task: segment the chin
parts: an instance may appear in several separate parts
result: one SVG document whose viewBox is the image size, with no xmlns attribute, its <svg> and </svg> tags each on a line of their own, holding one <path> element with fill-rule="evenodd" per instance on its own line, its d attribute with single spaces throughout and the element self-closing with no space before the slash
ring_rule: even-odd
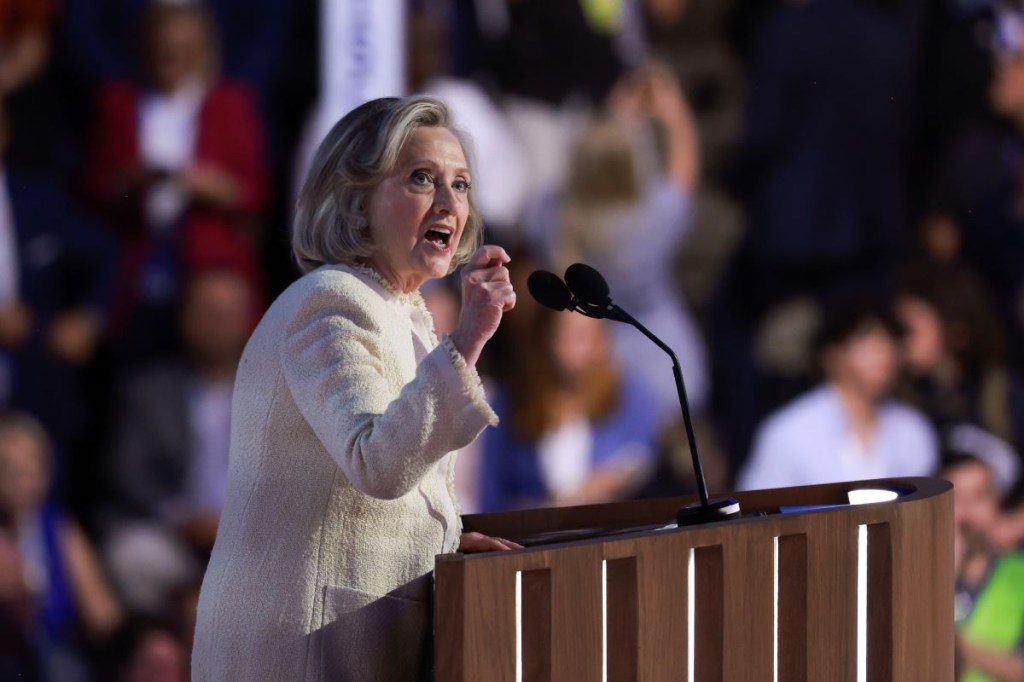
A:
<svg viewBox="0 0 1024 682">
<path fill-rule="evenodd" d="M 443 278 L 450 272 L 452 260 L 451 256 L 443 259 L 433 259 L 427 264 L 426 269 L 429 273 L 429 277 L 433 279 L 438 278 Z"/>
</svg>

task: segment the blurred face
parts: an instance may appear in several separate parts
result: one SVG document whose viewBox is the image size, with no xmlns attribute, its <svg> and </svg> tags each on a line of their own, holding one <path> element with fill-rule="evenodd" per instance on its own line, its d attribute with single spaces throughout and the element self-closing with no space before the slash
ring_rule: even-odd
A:
<svg viewBox="0 0 1024 682">
<path fill-rule="evenodd" d="M 22 431 L 14 429 L 0 430 L 0 508 L 10 514 L 31 512 L 41 507 L 45 499 L 48 483 L 48 473 L 44 455 L 34 438 Z"/>
<path fill-rule="evenodd" d="M 827 350 L 825 365 L 827 374 L 831 380 L 842 383 L 871 399 L 878 399 L 888 391 L 895 377 L 898 366 L 898 351 L 893 338 L 881 324 L 870 324 L 844 343 Z"/>
<path fill-rule="evenodd" d="M 944 353 L 942 323 L 937 311 L 929 304 L 922 300 L 911 296 L 903 296 L 895 308 L 906 329 L 906 335 L 904 339 L 904 355 L 907 365 L 913 370 L 920 373 L 926 373 L 937 367 L 943 359 Z"/>
<path fill-rule="evenodd" d="M 209 48 L 206 44 L 206 34 L 202 20 L 195 16 L 178 15 L 168 17 L 157 26 L 153 33 L 153 45 L 151 46 L 152 72 L 154 83 L 160 90 L 173 91 L 189 80 L 205 77 L 209 55 Z"/>
<path fill-rule="evenodd" d="M 401 290 L 408 292 L 418 288 L 426 280 L 446 276 L 469 217 L 469 190 L 471 180 L 465 155 L 457 137 L 448 128 L 418 127 L 410 134 L 399 156 L 394 172 L 374 191 L 370 204 L 370 228 L 378 250 L 367 262 Z"/>
<path fill-rule="evenodd" d="M 1024 112 L 1024 50 L 1020 50 L 997 62 L 989 93 L 992 106 L 996 112 L 1008 117 L 1017 116 Z"/>
<path fill-rule="evenodd" d="M 170 635 L 164 632 L 155 631 L 145 636 L 140 643 L 132 658 L 124 677 L 127 682 L 183 682 L 187 679 L 185 657 L 185 653 L 181 644 Z"/>
<path fill-rule="evenodd" d="M 950 215 L 942 213 L 936 213 L 928 216 L 923 220 L 919 230 L 921 245 L 930 257 L 942 263 L 950 263 L 955 261 L 961 249 L 961 231 L 957 223 Z"/>
<path fill-rule="evenodd" d="M 551 340 L 551 351 L 556 367 L 563 378 L 573 381 L 585 376 L 587 372 L 597 364 L 607 359 L 608 353 L 607 330 L 603 321 L 589 318 L 577 314 L 559 313 L 554 316 Z"/>
<path fill-rule="evenodd" d="M 237 360 L 251 332 L 251 312 L 252 300 L 248 285 L 241 277 L 228 273 L 207 273 L 198 276 L 189 286 L 182 319 L 182 331 L 186 346 L 193 355 L 204 361 L 223 362 Z"/>
<path fill-rule="evenodd" d="M 953 484 L 954 520 L 957 527 L 963 527 L 982 532 L 990 528 L 995 520 L 998 512 L 998 505 L 989 468 L 980 462 L 966 462 L 958 465 L 947 471 L 943 477 Z"/>
</svg>

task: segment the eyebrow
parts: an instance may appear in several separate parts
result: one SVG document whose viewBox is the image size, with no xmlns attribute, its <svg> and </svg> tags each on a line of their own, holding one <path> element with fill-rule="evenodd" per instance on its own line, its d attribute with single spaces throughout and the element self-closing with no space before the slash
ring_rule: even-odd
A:
<svg viewBox="0 0 1024 682">
<path fill-rule="evenodd" d="M 423 159 L 421 160 L 412 161 L 407 164 L 407 167 L 413 168 L 423 166 L 432 166 L 437 167 L 438 163 L 435 161 L 427 159 Z M 463 174 L 470 175 L 471 173 L 468 167 L 460 167 L 454 169 L 454 172 L 458 174 Z"/>
</svg>

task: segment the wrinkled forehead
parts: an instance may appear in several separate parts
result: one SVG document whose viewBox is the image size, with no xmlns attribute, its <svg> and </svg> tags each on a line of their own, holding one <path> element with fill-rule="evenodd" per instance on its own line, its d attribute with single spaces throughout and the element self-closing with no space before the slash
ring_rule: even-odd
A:
<svg viewBox="0 0 1024 682">
<path fill-rule="evenodd" d="M 470 172 L 470 164 L 467 151 L 462 136 L 450 128 L 437 126 L 416 126 L 407 136 L 398 155 L 397 164 L 403 166 L 420 162 L 427 162 L 443 166 L 454 171 Z"/>
</svg>

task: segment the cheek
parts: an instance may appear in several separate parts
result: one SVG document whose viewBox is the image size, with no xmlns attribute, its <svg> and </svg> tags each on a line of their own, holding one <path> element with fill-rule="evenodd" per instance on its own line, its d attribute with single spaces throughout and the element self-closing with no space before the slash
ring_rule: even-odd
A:
<svg viewBox="0 0 1024 682">
<path fill-rule="evenodd" d="M 459 228 L 458 235 L 458 240 L 461 241 L 468 225 L 470 209 L 468 203 L 461 203 L 457 206 L 456 213 L 456 222 Z"/>
<path fill-rule="evenodd" d="M 413 234 L 418 234 L 425 212 L 423 199 L 416 196 L 399 193 L 386 193 L 379 197 L 373 202 L 370 218 L 371 229 L 374 231 L 376 239 L 380 242 L 406 241 Z"/>
<path fill-rule="evenodd" d="M 875 345 L 860 349 L 854 358 L 854 364 L 861 375 L 869 377 L 879 382 L 888 381 L 896 368 L 896 358 L 895 349 L 887 345 Z"/>
<path fill-rule="evenodd" d="M 928 366 L 937 361 L 941 351 L 941 334 L 936 325 L 919 319 L 911 327 L 906 342 L 907 360 L 919 366 Z"/>
</svg>

